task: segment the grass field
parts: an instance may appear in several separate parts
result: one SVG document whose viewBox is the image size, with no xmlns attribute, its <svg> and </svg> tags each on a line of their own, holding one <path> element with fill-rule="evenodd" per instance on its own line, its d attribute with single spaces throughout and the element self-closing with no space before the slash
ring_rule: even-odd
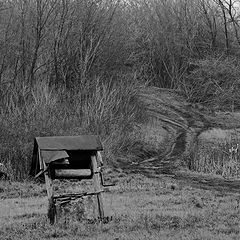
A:
<svg viewBox="0 0 240 240">
<path fill-rule="evenodd" d="M 202 190 L 198 190 L 179 184 L 170 178 L 164 177 L 157 179 L 149 179 L 140 175 L 126 175 L 119 173 L 111 180 L 118 184 L 104 193 L 104 203 L 106 215 L 112 217 L 112 220 L 105 224 L 92 221 L 94 217 L 94 201 L 90 198 L 85 199 L 80 202 L 71 204 L 66 207 L 54 226 L 50 225 L 47 216 L 47 199 L 44 185 L 29 183 L 10 183 L 2 182 L 0 192 L 0 239 L 5 240 L 24 239 L 28 240 L 51 239 L 65 240 L 76 239 L 107 239 L 111 240 L 142 239 L 240 239 L 240 218 L 239 197 L 236 195 L 225 195 L 221 193 Z M 56 192 L 75 191 L 80 190 L 80 187 L 85 189 L 92 186 L 86 183 L 70 182 L 54 182 Z"/>
</svg>

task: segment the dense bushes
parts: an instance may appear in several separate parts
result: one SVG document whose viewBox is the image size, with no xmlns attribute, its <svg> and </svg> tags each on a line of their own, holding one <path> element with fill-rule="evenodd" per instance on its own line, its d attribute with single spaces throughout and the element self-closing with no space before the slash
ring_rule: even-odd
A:
<svg viewBox="0 0 240 240">
<path fill-rule="evenodd" d="M 23 179 L 27 177 L 33 146 L 33 138 L 37 136 L 64 135 L 93 134 L 100 134 L 106 150 L 104 156 L 106 161 L 113 161 L 114 157 L 120 154 L 125 145 L 128 140 L 128 135 L 130 135 L 136 122 L 140 121 L 143 110 L 137 101 L 136 94 L 142 86 L 130 78 L 121 76 L 121 78 L 113 82 L 102 83 L 99 79 L 95 79 L 93 85 L 86 87 L 85 94 L 80 91 L 71 92 L 61 89 L 53 90 L 45 83 L 36 84 L 34 89 L 28 88 L 19 90 L 15 97 L 12 93 L 6 94 L 2 98 L 2 105 L 0 115 L 1 142 L 0 155 L 1 162 L 7 167 L 9 175 L 15 179 Z M 123 83 L 123 78 L 127 83 Z"/>
<path fill-rule="evenodd" d="M 7 164 L 9 170 L 15 178 L 20 179 L 26 176 L 33 136 L 91 133 L 99 133 L 107 145 L 107 158 L 111 159 L 124 149 L 124 144 L 130 144 L 128 137 L 135 122 L 141 118 L 142 111 L 135 97 L 139 87 L 148 85 L 181 90 L 191 102 L 205 104 L 218 110 L 235 109 L 239 108 L 238 83 L 239 69 L 239 16 L 233 12 L 237 10 L 238 1 L 193 0 L 138 0 L 120 1 L 110 0 L 60 0 L 13 0 L 0 2 L 0 146 L 1 162 Z"/>
<path fill-rule="evenodd" d="M 240 70 L 239 66 L 240 62 L 236 57 L 226 57 L 222 58 L 221 57 L 217 58 L 208 58 L 196 61 L 192 65 L 192 71 L 188 73 L 184 79 L 181 83 L 181 89 L 189 101 L 195 103 L 201 103 L 216 110 L 222 110 L 229 111 L 238 110 L 240 106 L 240 99 L 239 95 L 240 85 Z"/>
<path fill-rule="evenodd" d="M 233 55 L 238 58 L 239 52 L 238 24 L 239 16 L 233 14 L 237 9 L 237 0 L 231 5 L 226 1 L 204 0 L 189 0 L 165 1 L 161 0 L 103 1 L 87 0 L 81 1 L 77 0 L 73 1 L 67 0 L 58 1 L 42 0 L 22 0 L 18 1 L 12 0 L 1 3 L 0 10 L 1 14 L 0 29 L 0 84 L 23 83 L 33 87 L 35 83 L 47 79 L 50 85 L 65 87 L 69 89 L 76 88 L 84 88 L 89 79 L 97 75 L 110 77 L 115 74 L 134 72 L 141 78 L 156 86 L 171 88 L 179 88 L 188 70 L 189 62 L 205 59 L 209 57 Z"/>
</svg>

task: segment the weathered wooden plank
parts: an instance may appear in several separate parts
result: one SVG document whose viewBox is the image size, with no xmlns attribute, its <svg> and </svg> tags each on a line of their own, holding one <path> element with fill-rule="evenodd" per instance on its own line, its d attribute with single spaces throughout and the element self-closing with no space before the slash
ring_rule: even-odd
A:
<svg viewBox="0 0 240 240">
<path fill-rule="evenodd" d="M 100 164 L 103 165 L 103 162 L 102 157 L 100 151 L 97 151 L 97 159 Z"/>
<path fill-rule="evenodd" d="M 99 172 L 99 168 L 98 168 L 96 156 L 91 156 L 92 165 L 94 174 L 93 175 L 94 191 L 97 192 L 96 196 L 96 200 L 98 207 L 98 208 L 100 219 L 104 219 L 104 215 L 103 200 L 102 195 L 101 182 Z"/>
<path fill-rule="evenodd" d="M 48 199 L 48 217 L 50 221 L 51 224 L 55 224 L 54 223 L 56 219 L 56 209 L 54 201 L 54 197 L 52 185 L 52 181 L 49 175 L 49 173 L 50 172 L 46 171 L 46 167 L 47 168 L 44 162 L 43 161 L 44 165 L 44 174 L 46 186 L 47 193 Z M 41 156 L 40 151 L 39 149 L 38 152 L 39 161 L 41 160 Z"/>
<path fill-rule="evenodd" d="M 73 178 L 80 177 L 78 178 L 83 177 L 90 177 L 92 173 L 91 170 L 92 169 L 57 169 L 53 170 L 55 171 L 55 177 L 71 177 Z"/>
</svg>

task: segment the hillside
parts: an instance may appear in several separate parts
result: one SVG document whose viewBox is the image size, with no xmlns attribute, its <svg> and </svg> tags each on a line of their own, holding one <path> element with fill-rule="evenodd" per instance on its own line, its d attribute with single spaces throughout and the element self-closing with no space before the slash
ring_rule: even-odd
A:
<svg viewBox="0 0 240 240">
<path fill-rule="evenodd" d="M 176 91 L 151 87 L 140 92 L 138 98 L 143 104 L 151 119 L 154 119 L 155 128 L 160 128 L 165 129 L 164 138 L 155 138 L 159 140 L 157 144 L 161 150 L 154 156 L 146 157 L 130 163 L 125 163 L 120 167 L 129 172 L 140 173 L 150 177 L 157 177 L 163 174 L 169 175 L 176 179 L 183 181 L 192 186 L 218 190 L 233 191 L 238 191 L 240 185 L 240 181 L 232 181 L 225 179 L 218 175 L 199 174 L 191 172 L 191 165 L 194 160 L 194 156 L 198 151 L 199 136 L 213 129 L 222 130 L 227 130 L 236 129 L 240 127 L 239 117 L 237 113 L 233 114 L 224 112 L 214 113 L 200 105 L 189 104 L 184 97 Z M 146 125 L 142 126 L 143 131 L 148 131 Z M 148 134 L 162 134 L 155 130 L 155 133 L 151 132 Z"/>
</svg>

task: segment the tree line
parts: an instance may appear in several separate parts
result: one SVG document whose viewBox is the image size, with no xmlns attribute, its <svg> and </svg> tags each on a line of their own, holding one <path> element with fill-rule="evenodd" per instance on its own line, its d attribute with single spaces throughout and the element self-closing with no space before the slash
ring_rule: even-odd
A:
<svg viewBox="0 0 240 240">
<path fill-rule="evenodd" d="M 214 110 L 234 111 L 240 108 L 239 86 L 240 66 L 240 10 L 239 12 L 240 0 L 40 0 L 0 0 L 0 155 L 4 164 L 15 180 L 27 177 L 32 150 L 33 137 L 39 136 L 60 135 L 99 134 L 103 140 L 105 148 L 104 158 L 110 161 L 126 155 L 128 160 L 135 157 L 131 150 L 135 147 L 137 140 L 131 135 L 137 122 L 146 117 L 144 110 L 136 97 L 141 87 L 152 86 L 176 90 L 183 94 L 189 102 L 202 104 Z"/>
<path fill-rule="evenodd" d="M 45 79 L 52 85 L 59 85 L 69 88 L 82 86 L 89 80 L 92 75 L 112 75 L 118 73 L 130 72 L 134 71 L 142 78 L 147 79 L 157 86 L 171 88 L 178 88 L 182 79 L 189 69 L 189 65 L 196 60 L 205 59 L 210 56 L 225 55 L 238 56 L 240 43 L 239 28 L 239 1 L 225 0 L 135 0 L 60 0 L 8 0 L 0 2 L 0 84 L 19 84 L 24 83 L 33 86 L 35 82 Z"/>
</svg>

